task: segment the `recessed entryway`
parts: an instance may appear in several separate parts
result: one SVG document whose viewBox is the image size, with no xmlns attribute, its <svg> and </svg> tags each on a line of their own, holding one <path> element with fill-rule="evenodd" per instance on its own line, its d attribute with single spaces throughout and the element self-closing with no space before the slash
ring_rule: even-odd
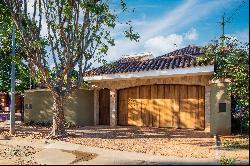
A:
<svg viewBox="0 0 250 166">
<path fill-rule="evenodd" d="M 106 89 L 101 89 L 99 92 L 99 125 L 109 125 L 110 123 L 110 90 L 105 88 Z"/>
</svg>

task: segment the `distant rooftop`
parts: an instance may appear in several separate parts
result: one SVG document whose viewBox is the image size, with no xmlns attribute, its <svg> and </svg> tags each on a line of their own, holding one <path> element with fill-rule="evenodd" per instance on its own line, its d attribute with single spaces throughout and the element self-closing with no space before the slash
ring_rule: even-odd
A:
<svg viewBox="0 0 250 166">
<path fill-rule="evenodd" d="M 134 54 L 124 55 L 117 61 L 122 62 L 135 61 L 139 61 L 146 60 L 154 58 L 153 54 L 150 52 L 146 52 L 144 53 L 140 53 Z"/>
</svg>

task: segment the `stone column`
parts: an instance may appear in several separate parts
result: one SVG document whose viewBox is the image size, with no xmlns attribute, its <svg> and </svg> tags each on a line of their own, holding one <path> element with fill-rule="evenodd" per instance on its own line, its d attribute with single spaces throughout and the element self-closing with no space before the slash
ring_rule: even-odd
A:
<svg viewBox="0 0 250 166">
<path fill-rule="evenodd" d="M 99 89 L 95 89 L 94 92 L 94 125 L 99 125 Z"/>
<path fill-rule="evenodd" d="M 117 90 L 113 89 L 111 89 L 110 92 L 110 126 L 116 126 L 117 122 Z"/>
<path fill-rule="evenodd" d="M 205 131 L 210 132 L 210 120 L 211 122 L 210 115 L 211 112 L 210 107 L 210 103 L 211 93 L 211 89 L 210 85 L 206 86 L 205 87 Z"/>
</svg>

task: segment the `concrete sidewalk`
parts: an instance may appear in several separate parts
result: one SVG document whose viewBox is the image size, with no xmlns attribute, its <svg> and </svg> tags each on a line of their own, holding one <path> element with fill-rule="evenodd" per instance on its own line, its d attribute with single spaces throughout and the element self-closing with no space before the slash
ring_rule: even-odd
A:
<svg viewBox="0 0 250 166">
<path fill-rule="evenodd" d="M 84 152 L 95 153 L 98 155 L 94 160 L 78 162 L 77 165 L 178 165 L 182 164 L 189 165 L 201 165 L 199 164 L 206 165 L 213 165 L 218 164 L 217 159 L 205 159 L 189 158 L 173 157 L 169 157 L 157 155 L 143 154 L 145 153 L 129 152 L 121 151 L 108 149 L 93 147 L 86 146 L 59 141 L 59 142 L 54 143 L 44 146 L 45 149 L 40 152 L 36 154 L 35 159 L 38 163 L 43 164 L 70 164 L 76 158 L 72 154 L 65 152 L 59 150 L 68 150 L 72 151 L 75 150 Z"/>
</svg>

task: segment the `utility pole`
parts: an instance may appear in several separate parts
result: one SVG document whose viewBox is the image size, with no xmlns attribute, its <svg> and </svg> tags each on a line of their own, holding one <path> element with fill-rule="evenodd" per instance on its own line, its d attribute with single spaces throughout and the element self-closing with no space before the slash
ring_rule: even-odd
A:
<svg viewBox="0 0 250 166">
<path fill-rule="evenodd" d="M 225 26 L 227 23 L 231 23 L 230 21 L 236 13 L 238 11 L 244 6 L 245 2 L 245 0 L 242 0 L 242 3 L 233 11 L 232 15 L 225 20 L 225 13 L 223 13 L 221 22 L 219 22 L 221 26 L 222 34 L 220 38 L 221 40 L 221 46 L 224 47 L 224 43 L 226 38 L 225 35 Z M 217 69 L 217 58 L 215 55 L 215 63 L 214 67 L 215 65 L 214 70 L 216 73 Z"/>
<path fill-rule="evenodd" d="M 31 63 L 29 63 L 30 73 L 29 77 L 29 81 L 30 87 L 29 87 L 31 91 L 32 87 L 32 67 Z M 30 62 L 31 62 L 31 61 L 30 60 Z"/>
<path fill-rule="evenodd" d="M 242 0 L 241 4 L 235 9 L 230 17 L 227 17 L 226 21 L 225 18 L 225 13 L 223 13 L 222 17 L 222 21 L 218 23 L 222 24 L 221 25 L 222 31 L 222 36 L 220 37 L 222 41 L 222 46 L 224 46 L 224 41 L 226 37 L 225 36 L 225 26 L 227 23 L 231 23 L 230 21 L 233 17 L 234 15 L 235 17 L 236 12 L 238 12 L 244 5 L 246 3 L 245 0 Z"/>
<path fill-rule="evenodd" d="M 220 37 L 222 41 L 222 46 L 224 46 L 225 34 L 225 12 L 222 16 L 222 21 L 220 22 L 221 24 L 222 32 L 222 36 Z"/>
<path fill-rule="evenodd" d="M 14 60 L 15 54 L 15 28 L 13 23 L 12 32 L 12 50 L 11 57 L 12 55 L 11 70 L 11 97 L 10 114 L 10 134 L 14 134 L 15 132 L 15 64 L 13 60 Z"/>
<path fill-rule="evenodd" d="M 222 35 L 220 36 L 221 42 L 221 46 L 224 47 L 225 33 L 225 13 L 223 13 L 221 22 L 217 22 L 220 23 L 222 32 Z M 218 68 L 217 64 L 218 66 L 217 61 L 217 59 L 216 54 L 214 58 L 215 58 L 214 69 L 215 74 L 217 71 L 217 66 Z"/>
</svg>

